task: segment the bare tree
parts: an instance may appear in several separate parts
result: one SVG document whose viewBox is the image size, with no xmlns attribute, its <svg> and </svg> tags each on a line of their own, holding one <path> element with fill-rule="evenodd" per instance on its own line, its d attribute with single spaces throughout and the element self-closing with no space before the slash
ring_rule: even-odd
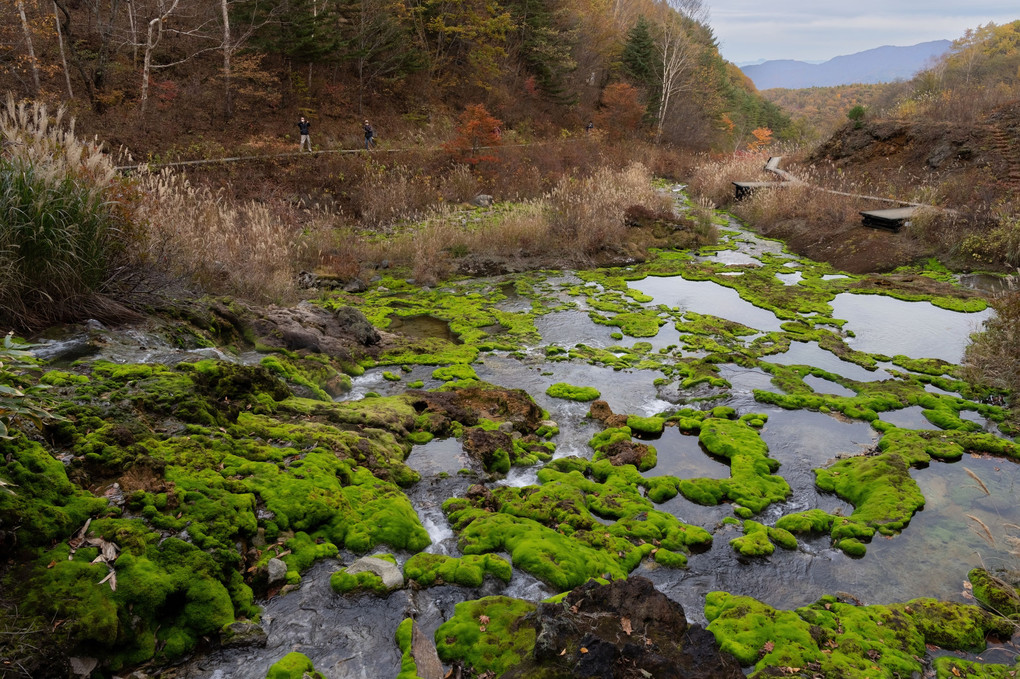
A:
<svg viewBox="0 0 1020 679">
<path fill-rule="evenodd" d="M 67 44 L 72 62 L 82 79 L 90 102 L 94 108 L 101 108 L 102 103 L 98 95 L 105 88 L 108 67 L 113 44 L 114 25 L 121 8 L 120 0 L 109 0 L 108 6 L 94 0 L 91 8 L 95 17 L 98 37 L 98 48 L 93 42 L 87 55 L 77 48 L 77 42 L 72 31 L 72 16 L 68 8 L 67 0 L 52 0 L 59 10 L 63 20 L 57 20 L 61 25 L 62 34 L 67 37 Z"/>
<path fill-rule="evenodd" d="M 163 33 L 163 25 L 178 7 L 180 0 L 174 0 L 169 4 L 164 0 L 157 0 L 157 15 L 148 22 L 143 62 L 143 70 L 140 99 L 140 109 L 143 114 L 147 108 L 149 81 L 152 68 L 152 53 L 161 40 Z"/>
<path fill-rule="evenodd" d="M 662 5 L 665 10 L 659 29 L 657 44 L 661 61 L 661 89 L 658 108 L 656 136 L 657 140 L 661 138 L 664 127 L 677 95 L 690 88 L 690 76 L 696 64 L 700 46 L 691 35 L 691 30 L 708 19 L 708 10 L 700 0 L 669 0 Z"/>
<path fill-rule="evenodd" d="M 35 95 L 39 93 L 40 89 L 39 69 L 34 50 L 31 28 L 30 28 L 25 11 L 24 0 L 17 0 L 17 8 L 19 13 L 33 78 L 34 88 Z"/>
<path fill-rule="evenodd" d="M 68 68 L 61 27 L 61 23 L 56 4 L 54 2 L 53 7 L 58 40 L 59 49 L 67 86 L 69 98 L 73 99 L 74 95 L 70 75 Z"/>
</svg>

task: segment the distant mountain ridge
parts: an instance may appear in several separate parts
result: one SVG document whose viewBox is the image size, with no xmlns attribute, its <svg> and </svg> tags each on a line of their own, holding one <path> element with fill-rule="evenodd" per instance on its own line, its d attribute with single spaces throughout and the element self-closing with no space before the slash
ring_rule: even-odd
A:
<svg viewBox="0 0 1020 679">
<path fill-rule="evenodd" d="M 854 84 L 874 84 L 909 78 L 946 52 L 952 44 L 950 40 L 937 40 L 904 47 L 884 46 L 849 55 L 839 56 L 819 64 L 815 64 L 794 60 L 772 60 L 741 68 L 745 75 L 751 79 L 759 90 L 778 88 L 795 89 L 813 87 L 824 87 Z"/>
</svg>

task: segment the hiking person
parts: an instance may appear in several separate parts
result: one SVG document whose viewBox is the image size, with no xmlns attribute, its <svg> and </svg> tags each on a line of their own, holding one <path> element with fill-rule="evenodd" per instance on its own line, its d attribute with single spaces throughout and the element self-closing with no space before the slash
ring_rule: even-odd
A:
<svg viewBox="0 0 1020 679">
<path fill-rule="evenodd" d="M 299 119 L 298 125 L 300 134 L 299 153 L 301 152 L 306 144 L 310 153 L 312 149 L 310 141 L 310 123 L 303 115 Z"/>
<path fill-rule="evenodd" d="M 368 120 L 366 119 L 363 126 L 364 131 L 365 145 L 366 150 L 376 145 L 374 129 Z"/>
<path fill-rule="evenodd" d="M 594 127 L 594 125 L 593 121 L 589 121 L 585 127 L 586 131 L 586 135 L 590 135 Z"/>
</svg>

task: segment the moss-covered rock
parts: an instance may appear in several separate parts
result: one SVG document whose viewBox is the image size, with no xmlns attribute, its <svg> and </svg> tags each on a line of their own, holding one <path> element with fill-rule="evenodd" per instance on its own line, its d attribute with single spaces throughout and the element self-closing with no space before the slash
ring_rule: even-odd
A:
<svg viewBox="0 0 1020 679">
<path fill-rule="evenodd" d="M 521 622 L 524 617 L 535 610 L 535 605 L 525 601 L 501 596 L 494 596 L 457 604 L 452 618 L 441 625 L 435 632 L 436 646 L 441 660 L 447 663 L 459 661 L 479 674 L 490 672 L 497 676 L 517 664 L 533 650 L 536 633 L 534 628 Z"/>
<path fill-rule="evenodd" d="M 424 587 L 447 583 L 471 587 L 481 587 L 486 575 L 490 575 L 508 583 L 512 575 L 512 567 L 505 559 L 495 554 L 470 555 L 460 558 L 451 557 L 439 554 L 421 553 L 411 557 L 404 565 L 404 576 Z"/>
<path fill-rule="evenodd" d="M 561 382 L 554 384 L 547 388 L 546 394 L 552 397 L 584 402 L 597 400 L 601 395 L 599 390 L 594 387 L 580 387 Z"/>
<path fill-rule="evenodd" d="M 315 670 L 314 665 L 308 657 L 298 652 L 290 652 L 270 667 L 265 679 L 326 679 L 323 674 Z"/>
<path fill-rule="evenodd" d="M 720 592 L 712 592 L 706 598 L 705 615 L 710 622 L 708 629 L 714 634 L 722 649 L 733 653 L 743 665 L 754 665 L 754 677 L 772 676 L 797 668 L 825 677 L 906 676 L 922 671 L 926 644 L 936 644 L 948 650 L 973 650 L 983 648 L 986 634 L 1003 634 L 1009 627 L 978 607 L 920 599 L 903 604 L 862 606 L 838 602 L 834 597 L 825 597 L 814 604 L 791 611 L 780 611 L 753 599 Z"/>
</svg>

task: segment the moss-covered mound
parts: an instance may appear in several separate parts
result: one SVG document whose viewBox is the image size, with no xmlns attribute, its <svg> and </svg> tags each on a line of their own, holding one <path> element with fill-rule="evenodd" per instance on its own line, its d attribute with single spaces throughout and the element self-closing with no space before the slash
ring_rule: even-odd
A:
<svg viewBox="0 0 1020 679">
<path fill-rule="evenodd" d="M 298 652 L 291 652 L 271 666 L 265 679 L 326 679 L 323 674 L 315 670 L 314 665 L 308 657 Z"/>
<path fill-rule="evenodd" d="M 536 633 L 532 626 L 521 624 L 522 618 L 535 610 L 535 605 L 526 601 L 500 596 L 495 596 L 456 604 L 454 616 L 439 627 L 435 634 L 436 645 L 440 659 L 447 663 L 459 660 L 479 675 L 489 672 L 494 676 L 498 676 L 530 654 L 534 646 Z"/>
<path fill-rule="evenodd" d="M 927 643 L 950 650 L 981 651 L 987 635 L 1011 635 L 1011 624 L 975 606 L 920 599 L 903 604 L 860 606 L 841 602 L 833 597 L 824 597 L 816 603 L 793 611 L 778 610 L 748 597 L 712 591 L 707 597 L 705 610 L 709 626 L 723 650 L 732 653 L 743 665 L 754 665 L 753 678 L 781 675 L 837 677 L 885 677 L 908 676 L 922 672 Z"/>
<path fill-rule="evenodd" d="M 419 585 L 425 587 L 447 583 L 471 587 L 481 586 L 487 574 L 509 583 L 512 575 L 512 567 L 505 559 L 495 554 L 470 555 L 460 558 L 451 557 L 439 554 L 421 553 L 410 558 L 404 565 L 404 574 L 407 579 L 415 582 Z"/>
<path fill-rule="evenodd" d="M 705 478 L 687 479 L 680 481 L 679 490 L 687 498 L 700 504 L 712 505 L 727 500 L 736 503 L 735 513 L 744 518 L 748 518 L 773 503 L 783 501 L 792 493 L 788 484 L 783 478 L 771 474 L 779 468 L 779 462 L 768 457 L 768 447 L 745 418 L 758 419 L 747 416 L 738 420 L 713 417 L 705 419 L 700 425 L 699 441 L 709 454 L 729 461 L 732 475 L 727 479 L 709 479 Z"/>
<path fill-rule="evenodd" d="M 514 566 L 529 572 L 562 591 L 576 587 L 591 578 L 610 576 L 622 577 L 635 568 L 643 558 L 651 556 L 660 564 L 673 567 L 686 566 L 686 553 L 707 548 L 711 543 L 711 535 L 704 529 L 682 523 L 672 515 L 654 510 L 651 502 L 642 496 L 640 485 L 644 480 L 632 466 L 616 468 L 604 461 L 590 468 L 587 463 L 578 460 L 578 470 L 559 471 L 551 466 L 539 471 L 540 486 L 484 488 L 480 486 L 472 487 L 466 497 L 448 500 L 443 507 L 459 536 L 461 549 L 466 555 L 505 551 L 511 554 Z M 568 459 L 553 466 L 568 470 L 572 463 Z M 596 517 L 616 520 L 607 527 Z M 580 468 L 592 473 L 592 478 L 585 477 Z"/>
<path fill-rule="evenodd" d="M 552 385 L 546 389 L 546 394 L 554 398 L 566 399 L 583 402 L 592 401 L 599 399 L 601 395 L 598 389 L 594 387 L 584 387 L 574 386 L 564 382 L 560 382 Z"/>
</svg>

